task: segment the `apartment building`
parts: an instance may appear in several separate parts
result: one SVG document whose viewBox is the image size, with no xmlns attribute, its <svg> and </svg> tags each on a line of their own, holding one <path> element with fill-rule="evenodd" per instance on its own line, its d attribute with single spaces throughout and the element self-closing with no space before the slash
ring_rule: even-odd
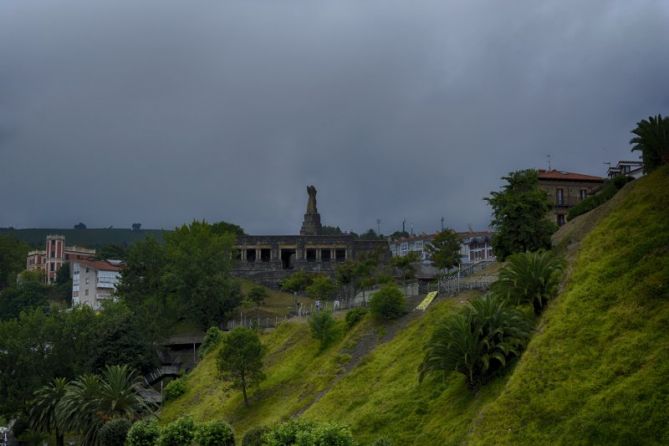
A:
<svg viewBox="0 0 669 446">
<path fill-rule="evenodd" d="M 104 301 L 113 298 L 117 286 L 120 280 L 122 265 L 121 261 L 99 260 L 76 260 L 71 262 L 72 270 L 72 306 L 87 305 L 96 310 L 100 310 Z"/>
<path fill-rule="evenodd" d="M 566 224 L 566 217 L 569 209 L 582 201 L 590 195 L 594 194 L 604 184 L 604 178 L 577 173 L 554 170 L 547 170 L 539 169 L 538 173 L 539 185 L 547 194 L 552 207 L 551 214 L 551 219 L 559 226 Z"/>
</svg>

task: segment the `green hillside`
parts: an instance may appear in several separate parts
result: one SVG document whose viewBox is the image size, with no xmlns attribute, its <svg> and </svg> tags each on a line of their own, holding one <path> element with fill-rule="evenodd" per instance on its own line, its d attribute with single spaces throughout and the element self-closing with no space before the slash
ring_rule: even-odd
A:
<svg viewBox="0 0 669 446">
<path fill-rule="evenodd" d="M 34 248 L 43 248 L 45 243 L 46 236 L 50 234 L 64 235 L 66 240 L 66 245 L 74 245 L 92 248 L 98 248 L 105 245 L 127 245 L 150 236 L 162 241 L 162 235 L 165 230 L 153 230 L 153 229 L 134 231 L 130 229 L 97 228 L 91 229 L 70 229 L 48 228 L 18 229 L 0 228 L 0 235 L 11 235 L 17 239 L 27 243 Z"/>
<path fill-rule="evenodd" d="M 614 207 L 584 239 L 577 254 L 566 289 L 546 313 L 539 329 L 500 396 L 481 411 L 468 442 L 474 444 L 536 445 L 541 444 L 669 444 L 669 284 L 669 169 L 665 167 L 652 175 L 627 186 L 626 193 L 613 203 Z"/>
<path fill-rule="evenodd" d="M 191 415 L 197 420 L 223 418 L 231 422 L 239 435 L 252 427 L 295 416 L 349 424 L 361 445 L 385 435 L 396 445 L 503 444 L 513 445 L 574 444 L 669 444 L 669 242 L 669 168 L 664 168 L 652 175 L 627 185 L 616 197 L 602 207 L 573 220 L 557 234 L 556 241 L 569 259 L 569 273 L 562 292 L 545 312 L 525 353 L 510 371 L 472 395 L 461 376 L 452 373 L 446 380 L 433 379 L 418 383 L 417 372 L 424 344 L 437 320 L 455 311 L 471 295 L 439 300 L 424 314 L 414 312 L 392 325 L 379 326 L 366 319 L 322 354 L 304 322 L 287 323 L 262 338 L 269 351 L 266 369 L 267 380 L 253 393 L 251 408 L 244 408 L 241 395 L 217 378 L 214 351 L 187 377 L 188 393 L 162 410 L 161 419 L 164 423 L 183 415 Z"/>
</svg>

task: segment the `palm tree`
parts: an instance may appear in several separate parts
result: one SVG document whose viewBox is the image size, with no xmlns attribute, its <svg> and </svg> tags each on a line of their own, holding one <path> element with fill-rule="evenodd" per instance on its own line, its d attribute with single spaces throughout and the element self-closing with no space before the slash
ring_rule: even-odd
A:
<svg viewBox="0 0 669 446">
<path fill-rule="evenodd" d="M 83 436 L 82 444 L 86 446 L 94 446 L 99 444 L 98 432 L 107 421 L 120 418 L 133 421 L 153 410 L 140 393 L 141 379 L 134 370 L 125 365 L 106 366 L 101 376 L 89 374 L 83 375 L 69 385 L 61 407 L 62 416 L 70 430 L 81 432 Z"/>
<path fill-rule="evenodd" d="M 56 437 L 56 446 L 64 446 L 64 436 L 65 424 L 60 414 L 59 408 L 66 393 L 68 383 L 65 378 L 55 378 L 51 383 L 37 390 L 34 395 L 34 400 L 29 415 L 30 426 L 36 431 L 54 433 Z"/>
<path fill-rule="evenodd" d="M 642 120 L 637 123 L 637 127 L 632 132 L 635 136 L 629 141 L 633 146 L 631 150 L 641 152 L 645 172 L 650 172 L 661 165 L 669 163 L 669 117 L 663 117 L 659 114 L 656 116 L 651 116 L 647 119 Z"/>
<path fill-rule="evenodd" d="M 426 345 L 424 359 L 419 368 L 419 381 L 423 380 L 428 373 L 441 372 L 445 378 L 448 372 L 455 371 L 464 375 L 471 390 L 475 389 L 498 371 L 504 368 L 511 358 L 519 356 L 526 344 L 531 332 L 531 325 L 527 318 L 517 310 L 507 307 L 505 301 L 494 295 L 489 294 L 467 305 L 463 310 L 440 323 Z"/>
<path fill-rule="evenodd" d="M 549 252 L 540 252 L 517 253 L 508 258 L 508 263 L 500 272 L 499 277 L 492 288 L 494 293 L 516 305 L 524 303 L 532 304 L 535 314 L 540 315 L 548 300 L 554 297 L 557 293 L 561 275 L 564 266 L 562 260 L 555 257 Z"/>
</svg>

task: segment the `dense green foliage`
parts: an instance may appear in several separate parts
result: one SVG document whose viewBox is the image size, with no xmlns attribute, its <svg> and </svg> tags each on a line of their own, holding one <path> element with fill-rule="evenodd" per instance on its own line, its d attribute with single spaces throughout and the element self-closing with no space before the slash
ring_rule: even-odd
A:
<svg viewBox="0 0 669 446">
<path fill-rule="evenodd" d="M 210 327 L 205 334 L 201 345 L 198 351 L 198 355 L 202 358 L 210 351 L 217 346 L 223 336 L 223 332 L 219 328 L 215 327 Z"/>
<path fill-rule="evenodd" d="M 16 275 L 25 269 L 26 263 L 26 258 L 29 248 L 27 244 L 15 238 L 11 235 L 0 234 L 0 291 L 16 282 Z"/>
<path fill-rule="evenodd" d="M 416 252 L 412 251 L 403 256 L 398 256 L 392 257 L 391 262 L 392 266 L 400 271 L 400 275 L 404 284 L 407 280 L 412 279 L 415 275 L 415 263 L 420 261 L 420 255 Z"/>
<path fill-rule="evenodd" d="M 192 419 L 189 417 L 183 417 L 164 426 L 161 430 L 158 442 L 158 446 L 190 446 L 194 439 L 196 426 Z"/>
<path fill-rule="evenodd" d="M 591 210 L 599 206 L 612 198 L 625 184 L 633 179 L 631 177 L 617 176 L 611 180 L 606 182 L 602 188 L 595 195 L 588 197 L 570 209 L 567 215 L 567 219 L 570 220 Z"/>
<path fill-rule="evenodd" d="M 551 208 L 546 192 L 539 187 L 537 171 L 533 170 L 511 172 L 508 176 L 501 178 L 507 182 L 501 192 L 491 192 L 490 196 L 485 199 L 491 207 L 493 212 L 493 218 L 491 225 L 495 231 L 492 242 L 493 248 L 498 259 L 502 260 L 514 253 L 550 249 L 551 245 L 550 237 L 557 227 L 545 217 Z"/>
<path fill-rule="evenodd" d="M 164 401 L 170 401 L 176 399 L 182 395 L 186 392 L 186 387 L 185 383 L 182 379 L 178 378 L 171 381 L 164 387 L 163 394 Z"/>
<path fill-rule="evenodd" d="M 235 446 L 235 438 L 234 433 L 229 424 L 223 421 L 211 421 L 200 425 L 196 428 L 194 437 L 195 441 L 198 446 Z"/>
<path fill-rule="evenodd" d="M 127 446 L 154 446 L 157 444 L 160 434 L 160 428 L 158 424 L 155 420 L 151 419 L 152 420 L 141 420 L 134 423 L 128 432 L 127 439 Z"/>
<path fill-rule="evenodd" d="M 131 422 L 123 418 L 116 418 L 105 423 L 99 431 L 100 446 L 125 446 L 128 432 L 131 427 Z"/>
<path fill-rule="evenodd" d="M 282 281 L 281 285 L 281 289 L 286 292 L 297 293 L 305 291 L 308 286 L 313 282 L 314 275 L 303 271 L 296 271 L 288 277 Z"/>
<path fill-rule="evenodd" d="M 256 285 L 251 288 L 247 294 L 248 300 L 252 301 L 257 307 L 263 304 L 265 300 L 269 295 L 269 294 L 266 288 L 261 286 Z"/>
<path fill-rule="evenodd" d="M 242 390 L 245 404 L 248 406 L 247 388 L 260 382 L 264 377 L 263 370 L 263 358 L 265 354 L 265 349 L 261 343 L 259 337 L 253 330 L 242 327 L 237 327 L 222 338 L 222 346 L 218 356 L 218 368 L 224 378 L 233 382 L 235 386 Z"/>
<path fill-rule="evenodd" d="M 316 311 L 309 319 L 309 324 L 311 331 L 312 337 L 320 342 L 321 350 L 326 348 L 336 339 L 337 335 L 336 321 L 330 312 L 326 311 Z"/>
<path fill-rule="evenodd" d="M 345 317 L 345 321 L 348 329 L 352 328 L 365 317 L 368 312 L 366 308 L 362 307 L 358 307 L 350 310 L 346 313 Z"/>
<path fill-rule="evenodd" d="M 334 297 L 337 290 L 337 287 L 333 280 L 329 277 L 324 275 L 316 275 L 310 285 L 307 286 L 305 291 L 310 298 L 315 299 L 331 300 Z"/>
<path fill-rule="evenodd" d="M 123 271 L 118 293 L 136 313 L 145 319 L 147 326 L 157 333 L 163 333 L 177 321 L 193 322 L 203 329 L 220 324 L 241 301 L 241 291 L 239 282 L 231 277 L 232 250 L 236 234 L 229 232 L 220 232 L 215 225 L 195 221 L 189 225 L 184 225 L 164 235 L 165 243 L 161 244 L 151 238 L 136 243 L 129 249 L 126 267 Z"/>
<path fill-rule="evenodd" d="M 247 431 L 243 438 L 242 442 L 242 446 L 263 446 L 262 436 L 267 432 L 268 432 L 269 428 L 263 426 L 259 426 L 251 429 Z"/>
<path fill-rule="evenodd" d="M 443 270 L 447 270 L 456 266 L 460 263 L 460 239 L 457 233 L 451 229 L 445 229 L 435 235 L 434 239 L 427 246 L 427 250 L 429 253 L 432 261 L 436 267 Z"/>
<path fill-rule="evenodd" d="M 348 427 L 332 423 L 322 424 L 300 420 L 291 420 L 276 426 L 263 435 L 263 446 L 354 446 L 355 443 L 351 432 Z"/>
<path fill-rule="evenodd" d="M 388 284 L 383 287 L 372 296 L 369 305 L 370 312 L 373 317 L 379 320 L 388 320 L 395 319 L 403 315 L 407 312 L 407 306 L 406 299 L 398 287 L 393 284 Z"/>
<path fill-rule="evenodd" d="M 564 264 L 562 260 L 556 257 L 552 252 L 538 252 L 517 253 L 509 257 L 506 264 L 500 272 L 498 280 L 493 286 L 493 290 L 498 296 L 514 305 L 527 304 L 532 305 L 535 315 L 541 314 L 548 301 L 557 295 L 559 285 Z"/>
<path fill-rule="evenodd" d="M 653 171 L 657 168 L 664 164 L 669 164 L 669 117 L 663 117 L 659 114 L 656 116 L 651 116 L 638 122 L 636 127 L 632 132 L 635 136 L 629 141 L 633 146 L 631 151 L 640 151 L 644 165 L 644 171 L 648 173 Z"/>
<path fill-rule="evenodd" d="M 152 366 L 155 354 L 150 345 L 150 340 L 139 335 L 141 321 L 125 308 L 123 304 L 110 304 L 107 310 L 97 315 L 88 306 L 65 311 L 52 310 L 48 315 L 41 310 L 24 311 L 17 319 L 0 322 L 0 414 L 16 414 L 21 412 L 36 390 L 58 376 L 71 380 L 84 373 L 101 371 L 108 365 L 131 363 L 139 369 L 149 370 Z"/>
</svg>

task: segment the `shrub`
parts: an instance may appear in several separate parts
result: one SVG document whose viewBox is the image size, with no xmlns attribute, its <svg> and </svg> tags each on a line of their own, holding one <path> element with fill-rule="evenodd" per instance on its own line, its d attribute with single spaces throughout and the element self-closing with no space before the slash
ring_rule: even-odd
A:
<svg viewBox="0 0 669 446">
<path fill-rule="evenodd" d="M 195 432 L 195 441 L 198 446 L 235 446 L 235 440 L 233 431 L 229 424 L 223 421 L 212 421 L 198 426 Z"/>
<path fill-rule="evenodd" d="M 470 389 L 474 390 L 507 365 L 509 360 L 520 355 L 528 340 L 531 332 L 531 323 L 520 311 L 506 306 L 506 302 L 494 294 L 489 294 L 472 302 L 459 312 L 444 320 L 438 325 L 425 347 L 425 357 L 419 368 L 419 380 L 422 381 L 426 375 L 432 372 L 442 372 L 445 377 L 448 372 L 455 371 L 464 375 Z"/>
<path fill-rule="evenodd" d="M 256 427 L 248 431 L 244 436 L 242 442 L 242 446 L 264 446 L 263 439 L 263 435 L 269 431 L 268 427 L 262 426 L 260 427 Z"/>
<path fill-rule="evenodd" d="M 158 446 L 188 446 L 192 444 L 194 438 L 195 426 L 193 421 L 191 418 L 185 417 L 170 423 L 163 428 L 159 436 Z"/>
<path fill-rule="evenodd" d="M 218 345 L 220 341 L 223 334 L 221 330 L 216 327 L 210 327 L 207 331 L 204 337 L 201 345 L 198 350 L 198 354 L 201 359 L 211 350 Z"/>
<path fill-rule="evenodd" d="M 291 446 L 295 445 L 304 446 L 352 446 L 355 444 L 350 429 L 346 426 L 328 423 L 324 424 L 319 424 L 307 421 L 299 420 L 292 420 L 276 426 L 263 435 L 263 446 Z"/>
<path fill-rule="evenodd" d="M 134 423 L 128 432 L 126 440 L 127 446 L 154 446 L 156 445 L 160 435 L 160 430 L 155 420 L 147 421 L 143 420 Z"/>
<path fill-rule="evenodd" d="M 403 294 L 397 286 L 391 284 L 383 287 L 373 295 L 370 301 L 370 311 L 373 316 L 378 319 L 382 319 L 386 320 L 395 319 L 406 313 L 406 300 Z"/>
<path fill-rule="evenodd" d="M 321 350 L 325 349 L 337 336 L 336 327 L 336 322 L 331 313 L 326 311 L 320 311 L 313 314 L 309 319 L 309 324 L 311 329 L 312 337 L 320 341 L 320 346 Z"/>
<path fill-rule="evenodd" d="M 493 292 L 514 305 L 525 303 L 531 304 L 536 315 L 540 315 L 548 300 L 553 298 L 557 293 L 563 265 L 562 261 L 549 252 L 529 252 L 511 255 L 507 264 L 500 272 L 498 281 L 494 283 L 492 288 Z"/>
<path fill-rule="evenodd" d="M 131 427 L 131 423 L 126 419 L 113 419 L 103 425 L 99 432 L 99 440 L 101 446 L 125 446 L 126 438 Z"/>
<path fill-rule="evenodd" d="M 633 178 L 620 175 L 607 182 L 598 193 L 585 199 L 570 209 L 567 215 L 567 220 L 571 220 L 577 216 L 581 215 L 601 205 L 613 197 L 624 185 L 633 180 Z"/>
<path fill-rule="evenodd" d="M 360 321 L 364 318 L 367 313 L 367 309 L 360 307 L 358 308 L 354 308 L 347 312 L 345 319 L 346 324 L 349 329 L 356 325 Z"/>
<path fill-rule="evenodd" d="M 392 441 L 384 437 L 382 438 L 380 438 L 374 441 L 370 446 L 393 446 L 393 445 Z"/>
<path fill-rule="evenodd" d="M 182 395 L 186 392 L 186 387 L 185 382 L 180 377 L 179 379 L 175 379 L 170 382 L 165 386 L 164 391 L 164 401 L 170 401 L 176 399 Z"/>
</svg>

